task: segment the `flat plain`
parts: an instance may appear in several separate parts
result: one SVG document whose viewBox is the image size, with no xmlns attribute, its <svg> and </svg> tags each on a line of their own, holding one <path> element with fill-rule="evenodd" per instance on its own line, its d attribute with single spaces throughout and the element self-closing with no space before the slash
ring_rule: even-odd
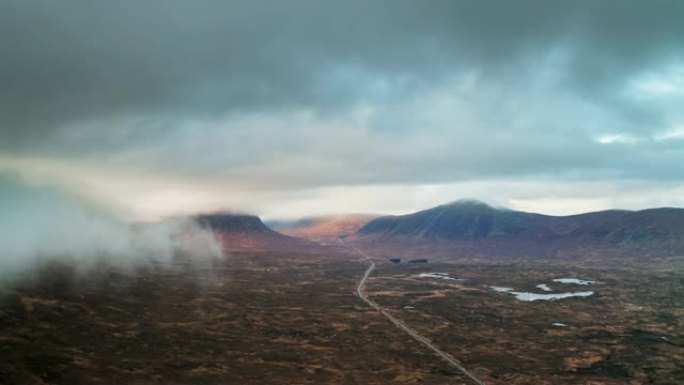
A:
<svg viewBox="0 0 684 385">
<path fill-rule="evenodd" d="M 491 383 L 517 384 L 678 384 L 684 381 L 684 274 L 681 269 L 644 272 L 640 270 L 617 268 L 584 268 L 568 265 L 490 263 L 486 264 L 438 263 L 429 266 L 416 266 L 380 264 L 375 275 L 368 283 L 368 291 L 376 302 L 454 356 L 460 358 L 465 366 L 479 370 Z M 593 291 L 591 296 L 548 300 L 523 301 L 509 292 L 493 290 L 492 286 L 543 295 L 549 293 L 537 286 L 545 285 L 552 293 Z M 577 277 L 597 282 L 583 285 L 553 281 L 565 277 Z"/>
<path fill-rule="evenodd" d="M 165 264 L 148 264 L 126 269 L 105 265 L 84 274 L 59 263 L 45 266 L 42 272 L 3 292 L 0 313 L 0 384 L 468 384 L 467 379 L 358 298 L 355 287 L 370 263 L 365 258 L 338 250 L 329 254 L 283 253 L 238 253 L 205 265 L 181 261 Z M 622 267 L 584 268 L 566 264 L 528 264 L 497 262 L 433 262 L 423 265 L 399 265 L 376 259 L 377 267 L 367 282 L 366 291 L 373 300 L 436 344 L 489 384 L 681 384 L 684 380 L 684 273 L 680 267 L 645 270 Z M 538 292 L 537 284 L 546 284 L 555 291 L 594 290 L 592 297 L 526 302 L 507 292 L 496 292 L 491 285 Z M 563 276 L 600 281 L 588 287 L 552 281 Z M 437 272 L 453 280 L 423 275 Z"/>
</svg>

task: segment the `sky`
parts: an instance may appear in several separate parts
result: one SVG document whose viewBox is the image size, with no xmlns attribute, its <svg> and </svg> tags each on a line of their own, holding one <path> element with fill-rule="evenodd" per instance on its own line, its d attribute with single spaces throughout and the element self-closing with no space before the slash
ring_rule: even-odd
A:
<svg viewBox="0 0 684 385">
<path fill-rule="evenodd" d="M 492 1 L 424 0 L 280 1 L 68 1 L 0 0 L 0 180 L 54 189 L 83 203 L 131 220 L 149 220 L 216 210 L 254 213 L 272 219 L 350 212 L 404 213 L 463 198 L 476 198 L 502 207 L 560 215 L 612 208 L 636 209 L 684 204 L 684 2 L 656 0 L 550 1 L 546 0 Z"/>
</svg>

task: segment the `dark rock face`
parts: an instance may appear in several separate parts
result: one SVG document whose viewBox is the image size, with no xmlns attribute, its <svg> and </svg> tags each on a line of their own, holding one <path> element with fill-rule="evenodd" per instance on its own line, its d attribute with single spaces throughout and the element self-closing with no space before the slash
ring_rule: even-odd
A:
<svg viewBox="0 0 684 385">
<path fill-rule="evenodd" d="M 214 231 L 237 233 L 276 233 L 264 224 L 259 217 L 251 215 L 235 214 L 209 214 L 205 215 L 200 215 L 195 218 L 201 226 L 208 228 Z"/>
<path fill-rule="evenodd" d="M 223 244 L 228 251 L 295 251 L 310 250 L 315 245 L 306 240 L 284 235 L 267 227 L 258 216 L 241 214 L 219 213 L 215 214 L 198 215 L 194 218 L 202 227 L 210 229 Z"/>
</svg>

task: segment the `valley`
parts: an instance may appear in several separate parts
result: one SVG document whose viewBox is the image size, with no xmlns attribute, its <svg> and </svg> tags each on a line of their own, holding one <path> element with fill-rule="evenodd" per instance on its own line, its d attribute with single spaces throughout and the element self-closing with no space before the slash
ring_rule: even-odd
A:
<svg viewBox="0 0 684 385">
<path fill-rule="evenodd" d="M 354 234 L 340 234 L 333 243 L 287 236 L 268 228 L 257 216 L 221 214 L 197 217 L 198 223 L 212 230 L 227 252 L 221 257 L 202 261 L 181 253 L 170 259 L 152 259 L 127 266 L 103 261 L 86 270 L 58 260 L 45 263 L 0 292 L 0 384 L 307 384 L 409 384 L 676 385 L 684 380 L 684 261 L 674 253 L 657 250 L 652 255 L 636 253 L 638 249 L 676 231 L 657 232 L 645 243 L 624 242 L 619 245 L 587 242 L 571 252 L 555 243 L 536 240 L 537 252 L 526 257 L 493 234 L 477 240 L 412 238 L 388 233 L 371 237 L 361 228 Z M 444 234 L 445 227 L 460 228 L 460 234 L 471 234 L 484 223 L 497 227 L 498 210 L 471 205 L 450 207 L 421 234 Z"/>
</svg>

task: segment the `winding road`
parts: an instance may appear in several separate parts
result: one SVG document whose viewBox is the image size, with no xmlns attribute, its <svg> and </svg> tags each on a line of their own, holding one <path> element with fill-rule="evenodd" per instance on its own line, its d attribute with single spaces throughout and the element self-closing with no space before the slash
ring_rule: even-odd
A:
<svg viewBox="0 0 684 385">
<path fill-rule="evenodd" d="M 359 297 L 367 304 L 379 312 L 397 327 L 431 350 L 453 367 L 457 369 L 475 384 L 480 385 L 485 385 L 485 383 L 475 375 L 464 367 L 451 356 L 447 353 L 441 350 L 426 338 L 400 320 L 396 318 L 367 296 L 365 289 L 365 285 L 367 280 L 375 268 L 375 264 L 368 255 L 359 249 L 354 248 L 359 254 L 371 261 L 371 264 L 362 277 L 359 282 L 356 290 Z"/>
</svg>

